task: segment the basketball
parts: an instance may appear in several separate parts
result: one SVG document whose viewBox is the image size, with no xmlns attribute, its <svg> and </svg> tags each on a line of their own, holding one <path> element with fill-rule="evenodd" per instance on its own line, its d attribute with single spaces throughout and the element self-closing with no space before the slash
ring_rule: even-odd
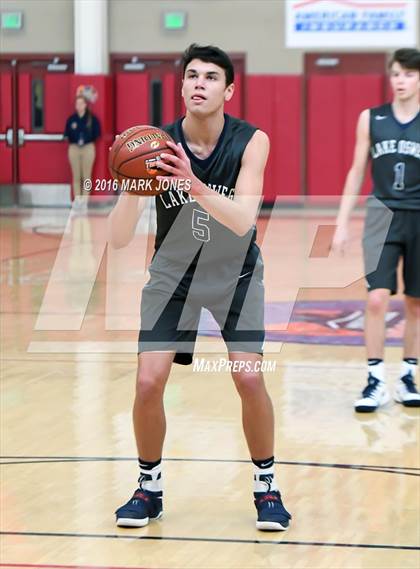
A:
<svg viewBox="0 0 420 569">
<path fill-rule="evenodd" d="M 157 161 L 162 152 L 174 154 L 168 146 L 167 141 L 174 142 L 170 135 L 157 127 L 145 125 L 131 127 L 126 130 L 114 141 L 109 153 L 109 167 L 111 174 L 121 185 L 121 189 L 130 193 L 147 196 L 160 194 L 161 190 L 155 177 L 170 175 L 165 171 L 158 168 Z"/>
</svg>

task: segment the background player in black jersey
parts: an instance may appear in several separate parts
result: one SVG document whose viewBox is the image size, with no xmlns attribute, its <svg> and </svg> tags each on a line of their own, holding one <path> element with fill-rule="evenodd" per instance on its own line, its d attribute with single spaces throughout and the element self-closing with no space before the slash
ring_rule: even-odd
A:
<svg viewBox="0 0 420 569">
<path fill-rule="evenodd" d="M 131 499 L 116 512 L 118 526 L 140 527 L 162 515 L 161 459 L 166 427 L 163 403 L 163 393 L 173 363 L 191 364 L 201 306 L 209 308 L 219 323 L 231 362 L 249 362 L 248 368 L 231 373 L 242 402 L 243 428 L 254 466 L 254 502 L 258 513 L 257 528 L 263 530 L 284 530 L 289 526 L 290 515 L 283 506 L 274 475 L 274 421 L 272 404 L 265 387 L 263 375 L 255 366 L 261 361 L 264 336 L 264 303 L 261 256 L 255 241 L 255 222 L 262 194 L 264 170 L 269 152 L 269 141 L 266 134 L 245 122 L 224 114 L 224 103 L 232 98 L 234 90 L 234 73 L 232 64 L 226 53 L 213 46 L 200 47 L 194 44 L 184 52 L 182 93 L 187 111 L 184 118 L 165 128 L 178 144 L 171 145 L 177 156 L 162 155 L 161 168 L 177 178 L 192 180 L 190 193 L 172 190 L 156 197 L 157 231 L 154 256 L 150 268 L 151 278 L 142 293 L 137 382 L 133 416 L 140 468 L 139 487 Z M 132 237 L 145 198 L 122 194 L 110 218 L 110 243 L 118 247 L 126 245 Z M 179 324 L 186 314 L 186 325 Z"/>
<path fill-rule="evenodd" d="M 400 49 L 395 52 L 390 63 L 390 80 L 393 93 L 393 103 L 363 111 L 359 117 L 353 164 L 347 176 L 342 201 L 336 223 L 337 227 L 333 242 L 333 249 L 343 252 L 348 238 L 348 224 L 351 211 L 355 204 L 362 185 L 369 156 L 371 161 L 374 188 L 368 202 L 364 239 L 365 272 L 368 288 L 365 327 L 365 337 L 368 361 L 368 383 L 361 396 L 355 403 L 355 410 L 359 412 L 372 412 L 391 399 L 386 385 L 384 368 L 385 318 L 390 296 L 397 291 L 397 266 L 402 257 L 405 300 L 405 316 L 404 351 L 400 377 L 396 383 L 394 399 L 406 406 L 420 407 L 420 396 L 416 389 L 415 380 L 420 349 L 420 107 L 419 102 L 420 80 L 420 52 L 415 49 Z M 371 264 L 375 257 L 380 260 L 373 271 Z"/>
</svg>

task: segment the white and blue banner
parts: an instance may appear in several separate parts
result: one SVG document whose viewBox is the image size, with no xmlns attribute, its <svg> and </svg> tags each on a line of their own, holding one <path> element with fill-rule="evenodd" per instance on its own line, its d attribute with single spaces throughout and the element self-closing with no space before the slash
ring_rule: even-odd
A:
<svg viewBox="0 0 420 569">
<path fill-rule="evenodd" d="M 355 48 L 376 47 L 388 48 L 393 47 L 412 47 L 416 46 L 418 19 L 417 11 L 419 0 L 286 0 L 286 46 L 293 48 L 312 48 L 323 47 L 338 48 L 351 47 Z"/>
</svg>

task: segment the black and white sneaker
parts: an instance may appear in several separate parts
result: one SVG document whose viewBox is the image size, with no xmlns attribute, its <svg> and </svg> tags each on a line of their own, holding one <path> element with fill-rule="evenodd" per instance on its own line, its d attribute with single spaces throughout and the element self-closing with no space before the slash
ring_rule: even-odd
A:
<svg viewBox="0 0 420 569">
<path fill-rule="evenodd" d="M 401 403 L 407 407 L 420 407 L 420 395 L 417 390 L 413 375 L 409 373 L 398 380 L 396 385 L 394 397 L 395 401 Z"/>
<path fill-rule="evenodd" d="M 368 384 L 362 392 L 362 397 L 355 402 L 354 406 L 355 412 L 367 413 L 376 411 L 380 406 L 384 405 L 390 401 L 390 396 L 386 384 L 373 376 L 372 374 L 369 374 L 368 379 Z"/>
</svg>

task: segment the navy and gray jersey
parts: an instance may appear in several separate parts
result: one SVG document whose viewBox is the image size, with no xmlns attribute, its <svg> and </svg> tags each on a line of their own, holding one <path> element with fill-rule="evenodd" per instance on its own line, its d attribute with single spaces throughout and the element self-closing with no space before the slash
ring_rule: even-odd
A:
<svg viewBox="0 0 420 569">
<path fill-rule="evenodd" d="M 186 191 L 170 189 L 156 196 L 157 224 L 157 231 L 155 243 L 155 255 L 159 250 L 159 256 L 175 262 L 185 263 L 200 258 L 200 264 L 227 262 L 232 258 L 242 257 L 245 266 L 254 266 L 259 254 L 259 249 L 255 242 L 256 236 L 256 227 L 251 228 L 245 236 L 239 236 L 215 219 Z M 177 142 L 181 142 L 190 160 L 193 173 L 214 191 L 228 199 L 234 199 L 235 187 L 241 166 L 243 154 L 257 128 L 244 121 L 225 114 L 224 126 L 215 148 L 208 158 L 200 159 L 193 154 L 186 143 L 182 128 L 182 119 L 162 128 Z"/>
<path fill-rule="evenodd" d="M 409 210 L 420 210 L 420 112 L 408 123 L 400 123 L 395 117 L 391 104 L 387 104 L 370 109 L 370 153 L 373 183 L 372 195 L 392 210 L 400 209 Z"/>
</svg>

